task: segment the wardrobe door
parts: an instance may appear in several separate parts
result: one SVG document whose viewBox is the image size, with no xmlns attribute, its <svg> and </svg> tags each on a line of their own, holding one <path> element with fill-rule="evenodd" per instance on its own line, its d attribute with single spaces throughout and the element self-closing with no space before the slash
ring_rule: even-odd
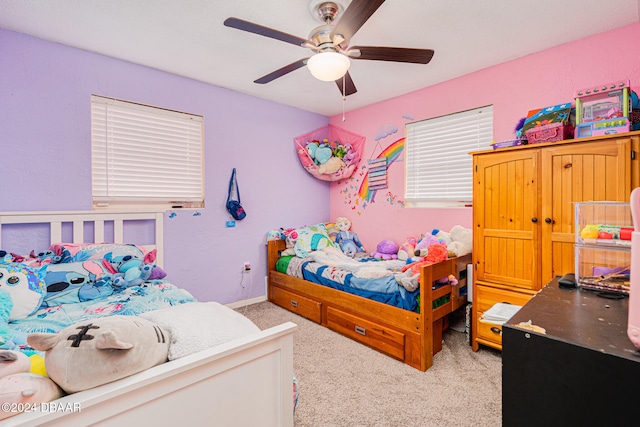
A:
<svg viewBox="0 0 640 427">
<path fill-rule="evenodd" d="M 547 146 L 542 150 L 541 181 L 542 202 L 541 206 L 542 264 L 542 283 L 546 284 L 556 276 L 575 271 L 574 250 L 575 236 L 574 203 L 585 201 L 629 201 L 631 189 L 631 138 L 617 138 L 591 142 Z"/>
<path fill-rule="evenodd" d="M 512 288 L 539 289 L 539 250 L 539 194 L 538 170 L 540 149 L 528 149 L 474 156 L 474 240 L 473 256 L 477 281 L 500 284 Z"/>
</svg>

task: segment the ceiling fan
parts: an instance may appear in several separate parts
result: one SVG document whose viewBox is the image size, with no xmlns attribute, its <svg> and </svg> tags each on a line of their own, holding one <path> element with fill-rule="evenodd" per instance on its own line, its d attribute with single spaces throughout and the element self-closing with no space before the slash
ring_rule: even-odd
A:
<svg viewBox="0 0 640 427">
<path fill-rule="evenodd" d="M 345 10 L 339 0 L 331 1 L 311 0 L 310 8 L 316 12 L 324 24 L 312 30 L 307 39 L 302 38 L 250 22 L 232 17 L 226 19 L 223 25 L 311 49 L 315 54 L 310 57 L 304 58 L 280 68 L 254 81 L 259 84 L 265 84 L 296 70 L 306 65 L 314 77 L 324 81 L 335 81 L 344 97 L 358 92 L 348 71 L 351 59 L 375 60 L 423 64 L 430 63 L 435 51 L 428 49 L 422 49 L 375 46 L 357 46 L 349 47 L 348 43 L 353 36 L 384 2 L 384 0 L 352 0 Z M 336 18 L 339 14 L 343 15 L 336 22 Z"/>
</svg>

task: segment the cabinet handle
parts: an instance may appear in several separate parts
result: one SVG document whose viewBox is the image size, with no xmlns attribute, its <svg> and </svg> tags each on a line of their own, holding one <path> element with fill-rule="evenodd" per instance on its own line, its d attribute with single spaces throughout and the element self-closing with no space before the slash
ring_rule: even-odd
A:
<svg viewBox="0 0 640 427">
<path fill-rule="evenodd" d="M 491 327 L 490 329 L 493 333 L 501 335 L 501 329 L 497 327 Z"/>
<path fill-rule="evenodd" d="M 355 328 L 355 332 L 361 335 L 366 336 L 366 328 L 359 326 L 356 325 Z"/>
<path fill-rule="evenodd" d="M 530 220 L 534 223 L 535 223 L 539 220 L 535 217 L 534 217 Z"/>
<path fill-rule="evenodd" d="M 290 303 L 292 307 L 296 308 L 298 307 L 298 303 L 297 301 L 291 300 Z"/>
<path fill-rule="evenodd" d="M 551 218 L 545 218 L 545 221 L 547 224 L 551 224 L 553 222 Z"/>
</svg>

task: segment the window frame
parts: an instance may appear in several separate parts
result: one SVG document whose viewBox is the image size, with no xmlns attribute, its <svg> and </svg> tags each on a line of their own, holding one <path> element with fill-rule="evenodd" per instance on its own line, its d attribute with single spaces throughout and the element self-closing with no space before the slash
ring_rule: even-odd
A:
<svg viewBox="0 0 640 427">
<path fill-rule="evenodd" d="M 131 208 L 175 209 L 180 208 L 204 208 L 204 117 L 200 115 L 162 108 L 134 102 L 91 94 L 91 156 L 92 204 L 94 209 L 126 207 Z"/>
<path fill-rule="evenodd" d="M 493 140 L 493 104 L 417 121 L 405 124 L 405 145 L 404 168 L 405 180 L 404 191 L 405 207 L 414 208 L 441 208 L 470 207 L 472 203 L 473 177 L 471 152 L 481 150 L 490 145 Z M 455 193 L 449 197 L 448 191 Z"/>
</svg>

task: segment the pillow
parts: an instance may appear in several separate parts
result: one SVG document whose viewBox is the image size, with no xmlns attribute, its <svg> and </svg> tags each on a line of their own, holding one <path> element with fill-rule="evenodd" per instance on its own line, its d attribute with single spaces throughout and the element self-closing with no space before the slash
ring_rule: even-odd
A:
<svg viewBox="0 0 640 427">
<path fill-rule="evenodd" d="M 77 262 L 96 259 L 102 259 L 106 253 L 111 253 L 112 258 L 119 258 L 127 256 L 131 256 L 142 260 L 145 256 L 144 250 L 135 245 L 131 244 L 103 243 L 89 243 L 91 244 L 82 243 L 78 244 L 74 243 L 57 243 L 52 245 L 49 249 L 57 254 L 62 258 L 60 262 Z"/>
<path fill-rule="evenodd" d="M 0 286 L 10 294 L 13 302 L 13 307 L 9 315 L 8 321 L 12 321 L 22 319 L 32 314 L 40 307 L 46 292 L 44 278 L 46 267 L 35 268 L 27 266 L 22 263 L 11 263 L 0 263 Z"/>
<path fill-rule="evenodd" d="M 341 231 L 337 225 L 338 224 L 334 223 L 327 222 L 325 223 L 324 223 L 327 230 L 327 233 L 334 243 L 337 237 L 337 236 Z"/>
<path fill-rule="evenodd" d="M 44 280 L 46 287 L 46 294 L 42 303 L 42 307 L 50 307 L 64 304 L 75 303 L 98 299 L 106 297 L 113 293 L 112 281 L 112 277 L 106 267 L 103 265 L 102 260 L 90 260 L 82 262 L 72 262 L 57 264 L 51 264 L 46 267 L 46 272 L 44 276 Z"/>
<path fill-rule="evenodd" d="M 303 227 L 296 230 L 298 237 L 295 243 L 294 248 L 295 253 L 298 257 L 303 258 L 307 257 L 313 251 L 322 249 L 326 247 L 335 247 L 328 234 L 324 223 L 319 223 L 318 225 Z"/>
<path fill-rule="evenodd" d="M 260 332 L 259 328 L 247 318 L 234 310 L 216 302 L 193 302 L 142 313 L 139 316 L 152 322 L 168 332 L 171 336 L 168 356 L 168 360 L 174 360 L 211 347 L 222 344 L 237 338 Z"/>
<path fill-rule="evenodd" d="M 288 267 L 289 264 L 294 255 L 282 255 L 276 262 L 276 263 L 275 267 L 276 271 L 286 274 Z"/>
</svg>

